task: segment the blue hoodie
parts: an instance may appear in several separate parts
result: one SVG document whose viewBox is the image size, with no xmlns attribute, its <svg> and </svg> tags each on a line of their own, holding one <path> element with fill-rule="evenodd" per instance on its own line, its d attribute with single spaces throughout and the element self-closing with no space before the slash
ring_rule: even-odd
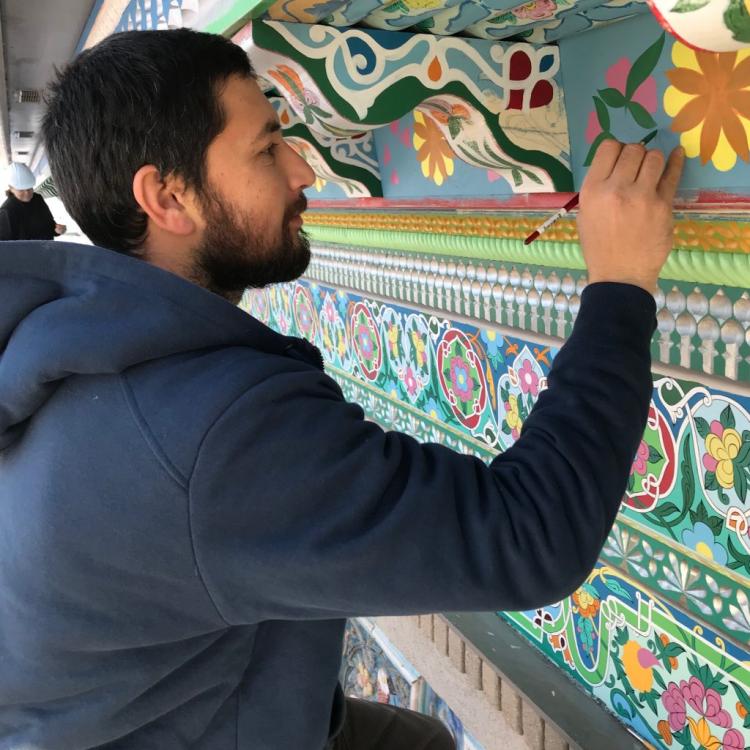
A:
<svg viewBox="0 0 750 750">
<path fill-rule="evenodd" d="M 163 270 L 100 248 L 48 242 L 13 242 L 0 244 L 0 746 L 4 750 L 136 750 L 321 750 L 342 720 L 342 697 L 336 682 L 346 616 L 529 608 L 558 600 L 573 591 L 591 570 L 613 522 L 645 421 L 651 391 L 649 342 L 654 324 L 654 301 L 646 292 L 628 285 L 596 284 L 585 289 L 573 335 L 555 359 L 549 381 L 515 446 L 489 464 L 367 423 L 360 407 L 346 403 L 311 344 L 275 333 L 229 302 Z"/>
</svg>

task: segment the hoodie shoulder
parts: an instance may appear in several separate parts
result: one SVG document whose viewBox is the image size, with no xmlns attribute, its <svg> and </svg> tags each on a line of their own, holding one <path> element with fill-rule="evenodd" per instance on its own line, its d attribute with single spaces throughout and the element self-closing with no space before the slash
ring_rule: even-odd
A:
<svg viewBox="0 0 750 750">
<path fill-rule="evenodd" d="M 141 364 L 122 373 L 122 385 L 134 416 L 154 449 L 175 468 L 186 481 L 189 477 L 205 435 L 232 405 L 255 387 L 285 373 L 308 373 L 311 379 L 328 379 L 317 367 L 300 359 L 241 346 L 229 346 L 180 354 Z M 279 384 L 287 381 L 280 377 Z"/>
</svg>

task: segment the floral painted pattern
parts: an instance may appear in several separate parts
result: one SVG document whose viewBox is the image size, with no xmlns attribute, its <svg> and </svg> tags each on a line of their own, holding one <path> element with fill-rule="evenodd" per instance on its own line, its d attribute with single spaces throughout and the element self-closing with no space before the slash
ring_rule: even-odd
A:
<svg viewBox="0 0 750 750">
<path fill-rule="evenodd" d="M 424 177 L 433 181 L 437 186 L 441 186 L 447 178 L 453 174 L 454 169 L 453 152 L 441 130 L 432 118 L 419 111 L 414 111 L 414 123 L 413 145 Z"/>
<path fill-rule="evenodd" d="M 680 134 L 680 141 L 689 158 L 700 158 L 701 164 L 712 163 L 715 169 L 723 172 L 734 168 L 738 156 L 746 162 L 750 161 L 748 138 L 750 131 L 750 50 L 725 53 L 712 53 L 696 51 L 677 41 L 672 49 L 672 61 L 676 67 L 666 72 L 670 85 L 664 94 L 664 109 L 672 119 L 672 130 Z"/>
<path fill-rule="evenodd" d="M 586 582 L 561 603 L 532 612 L 505 615 L 563 668 L 609 706 L 650 745 L 657 749 L 713 747 L 733 750 L 750 745 L 748 651 L 740 645 L 750 642 L 750 602 L 744 589 L 723 572 L 750 577 L 749 510 L 736 491 L 738 468 L 750 429 L 747 400 L 663 378 L 657 381 L 644 435 L 634 455 L 632 474 L 636 483 L 632 496 L 649 490 L 652 494 L 635 504 L 626 504 L 603 553 L 609 565 L 600 563 Z M 304 282 L 320 319 L 315 343 L 323 348 L 330 372 L 339 378 L 345 393 L 380 423 L 487 459 L 516 439 L 545 384 L 554 353 L 492 330 L 431 316 L 399 305 L 361 299 L 355 295 Z M 291 286 L 285 295 L 265 290 L 266 305 L 248 300 L 248 309 L 267 309 L 274 328 L 287 316 L 288 299 L 299 299 Z M 374 379 L 368 377 L 377 347 L 382 359 Z M 717 475 L 728 483 L 729 468 L 720 462 L 732 462 L 733 488 L 722 487 Z M 716 475 L 716 489 L 706 489 L 706 474 Z M 292 333 L 300 334 L 300 319 L 296 305 Z M 336 340 L 340 329 L 344 331 L 343 356 Z M 428 373 L 428 381 L 420 391 L 418 377 Z M 365 324 L 357 343 L 357 322 Z M 370 689 L 377 694 L 377 680 L 370 680 Z M 653 600 L 649 591 L 659 591 L 659 600 Z M 325 344 L 326 330 L 334 346 Z"/>
</svg>

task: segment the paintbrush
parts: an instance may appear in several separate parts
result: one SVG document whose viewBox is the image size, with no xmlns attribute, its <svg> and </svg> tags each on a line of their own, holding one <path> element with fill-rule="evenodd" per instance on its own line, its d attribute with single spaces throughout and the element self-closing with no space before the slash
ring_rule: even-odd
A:
<svg viewBox="0 0 750 750">
<path fill-rule="evenodd" d="M 524 244 L 528 245 L 534 241 L 559 220 L 566 215 L 578 205 L 580 197 L 580 193 L 576 193 L 560 210 L 550 217 L 542 224 L 538 227 L 524 240 Z M 658 131 L 654 130 L 644 137 L 640 142 L 641 145 L 646 145 L 656 136 Z"/>
</svg>

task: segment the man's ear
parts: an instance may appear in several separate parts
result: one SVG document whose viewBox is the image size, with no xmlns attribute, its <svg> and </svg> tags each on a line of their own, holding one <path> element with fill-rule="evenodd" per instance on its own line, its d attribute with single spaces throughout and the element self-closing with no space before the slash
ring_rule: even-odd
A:
<svg viewBox="0 0 750 750">
<path fill-rule="evenodd" d="M 148 217 L 155 227 L 174 235 L 187 236 L 193 233 L 198 229 L 190 207 L 190 202 L 186 195 L 186 188 L 183 180 L 173 175 L 162 177 L 155 165 L 144 165 L 134 174 L 132 187 L 135 200 Z"/>
</svg>

